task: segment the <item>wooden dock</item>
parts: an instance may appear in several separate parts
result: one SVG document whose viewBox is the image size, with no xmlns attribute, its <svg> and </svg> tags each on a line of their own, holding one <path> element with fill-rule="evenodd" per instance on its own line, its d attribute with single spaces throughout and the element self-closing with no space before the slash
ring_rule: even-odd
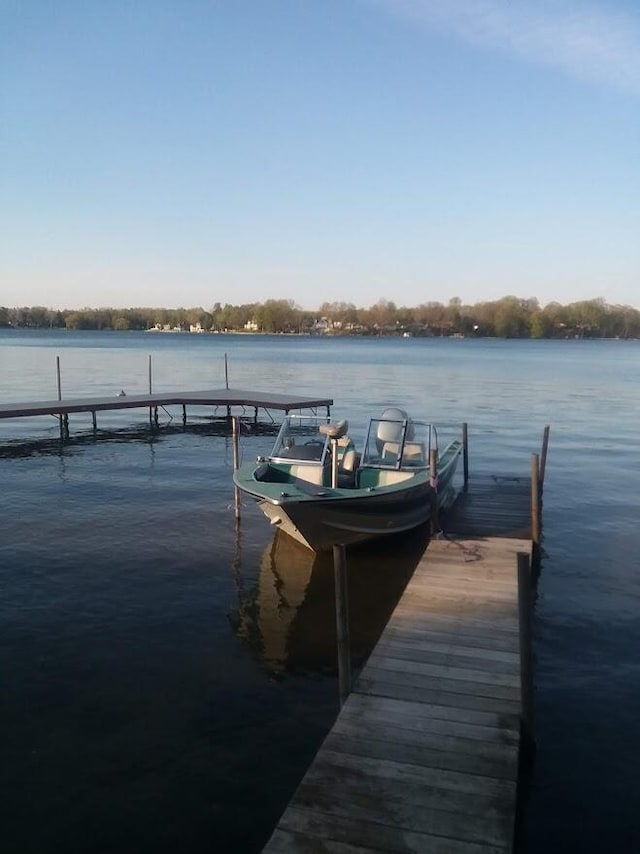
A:
<svg viewBox="0 0 640 854">
<path fill-rule="evenodd" d="M 179 391 L 161 394 L 119 395 L 100 397 L 82 397 L 82 398 L 0 404 L 0 419 L 25 417 L 43 415 L 57 415 L 75 413 L 94 413 L 100 411 L 180 405 L 239 407 L 283 411 L 287 413 L 294 410 L 327 407 L 327 414 L 334 401 L 329 398 L 316 398 L 242 390 L 225 389 L 199 391 Z"/>
<path fill-rule="evenodd" d="M 494 854 L 513 850 L 521 708 L 517 553 L 531 553 L 529 521 L 530 480 L 491 478 L 474 479 L 444 522 L 446 532 L 430 542 L 395 611 L 333 726 L 266 846 L 265 852 L 436 852 L 440 854 Z"/>
</svg>

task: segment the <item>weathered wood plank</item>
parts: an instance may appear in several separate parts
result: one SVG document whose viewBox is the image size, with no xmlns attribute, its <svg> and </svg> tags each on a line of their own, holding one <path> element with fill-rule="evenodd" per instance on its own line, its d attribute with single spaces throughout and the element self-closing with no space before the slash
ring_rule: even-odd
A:
<svg viewBox="0 0 640 854">
<path fill-rule="evenodd" d="M 505 724 L 504 716 L 498 713 L 462 708 L 453 708 L 449 706 L 433 703 L 421 702 L 390 698 L 372 698 L 355 692 L 350 696 L 341 719 L 346 721 L 356 719 L 360 716 L 378 715 L 390 715 L 398 725 L 405 726 L 441 718 L 446 720 L 483 727 L 503 728 Z M 513 729 L 517 731 L 517 725 L 513 725 Z"/>
<path fill-rule="evenodd" d="M 473 646 L 457 643 L 457 636 L 452 636 L 450 641 L 444 640 L 440 634 L 437 640 L 425 638 L 420 634 L 411 636 L 401 630 L 393 630 L 389 629 L 378 644 L 378 649 L 391 648 L 405 648 L 414 652 L 441 654 L 447 654 L 472 659 L 479 659 L 485 661 L 493 661 L 519 668 L 519 657 L 517 653 Z"/>
<path fill-rule="evenodd" d="M 382 743 L 387 735 L 393 739 L 389 744 L 416 747 L 421 745 L 431 749 L 462 755 L 466 753 L 486 760 L 491 763 L 509 762 L 515 755 L 512 744 L 495 741 L 491 742 L 468 739 L 462 736 L 448 735 L 423 729 L 419 732 L 403 728 L 396 728 L 395 738 L 392 726 L 381 721 L 372 726 L 372 740 Z M 362 725 L 340 719 L 331 732 L 349 739 L 366 738 L 370 734 L 362 731 Z M 495 776 L 490 774 L 485 776 Z"/>
<path fill-rule="evenodd" d="M 501 726 L 474 724 L 462 721 L 453 721 L 444 716 L 444 707 L 433 707 L 440 710 L 432 715 L 404 715 L 393 709 L 379 707 L 379 702 L 387 699 L 367 695 L 363 699 L 369 701 L 369 707 L 360 710 L 350 711 L 345 709 L 342 717 L 351 723 L 370 726 L 380 723 L 395 726 L 399 729 L 409 729 L 415 732 L 432 732 L 494 743 L 517 743 L 519 734 L 518 729 L 510 722 L 512 728 L 508 728 L 506 718 Z M 416 706 L 423 705 L 416 702 Z"/>
<path fill-rule="evenodd" d="M 396 728 L 377 725 L 374 731 L 363 735 L 360 728 L 352 727 L 350 732 L 333 729 L 324 744 L 331 749 L 350 754 L 427 766 L 504 779 L 517 780 L 517 759 L 511 749 L 500 746 L 495 750 L 495 745 L 488 745 L 486 750 L 477 750 L 474 744 L 472 750 L 466 740 L 448 737 L 444 740 L 438 735 L 424 737 L 425 733 L 415 734 L 406 730 L 398 732 Z"/>
<path fill-rule="evenodd" d="M 343 842 L 369 845 L 378 851 L 397 852 L 404 854 L 423 854 L 427 852 L 434 854 L 502 854 L 504 847 L 471 842 L 458 838 L 446 838 L 433 833 L 416 831 L 405 827 L 398 827 L 378 821 L 370 821 L 343 816 L 336 812 L 330 813 L 310 809 L 291 807 L 283 816 L 280 827 L 287 830 L 301 832 L 311 837 L 315 837 Z M 302 852 L 309 850 L 305 847 L 298 849 Z"/>
<path fill-rule="evenodd" d="M 455 643 L 461 647 L 483 651 L 487 650 L 511 654 L 514 647 L 514 639 L 513 632 L 495 632 L 489 636 L 486 631 L 476 632 L 470 627 L 466 628 L 462 622 L 457 629 L 448 623 L 437 626 L 432 621 L 428 622 L 418 619 L 405 618 L 401 623 L 399 619 L 390 621 L 382 637 L 412 638 L 417 642 L 421 639 L 438 643 Z M 395 614 L 399 617 L 402 613 L 401 606 L 397 606 Z"/>
<path fill-rule="evenodd" d="M 380 642 L 375 653 L 390 658 L 397 658 L 407 661 L 423 661 L 426 653 L 433 664 L 474 668 L 495 672 L 519 674 L 519 661 L 515 655 L 512 661 L 501 661 L 490 655 L 477 654 L 472 656 L 466 655 L 463 650 L 444 647 L 443 651 L 423 646 L 413 645 L 409 642 L 396 640 Z"/>
<path fill-rule="evenodd" d="M 429 680 L 422 680 L 422 684 L 415 684 L 412 678 L 401 673 L 398 679 L 385 678 L 388 674 L 377 672 L 373 679 L 365 674 L 360 676 L 355 687 L 358 693 L 402 699 L 406 699 L 411 701 L 432 702 L 443 705 L 449 705 L 453 708 L 464 708 L 482 710 L 491 710 L 507 715 L 511 714 L 520 715 L 520 700 L 519 695 L 511 699 L 503 697 L 489 696 L 483 696 L 473 693 L 462 693 L 434 687 Z"/>
<path fill-rule="evenodd" d="M 491 673 L 478 669 L 427 663 L 420 661 L 407 661 L 403 659 L 391 658 L 375 651 L 370 658 L 371 664 L 379 669 L 389 669 L 395 672 L 407 672 L 418 675 L 434 677 L 449 680 L 482 683 L 494 686 L 514 687 L 519 688 L 519 677 L 512 674 L 496 673 Z"/>
<path fill-rule="evenodd" d="M 363 676 L 373 681 L 378 678 L 385 684 L 397 682 L 402 685 L 411 686 L 418 688 L 423 687 L 427 689 L 447 691 L 453 694 L 468 695 L 479 697 L 503 699 L 519 701 L 520 697 L 519 686 L 503 686 L 490 683 L 438 678 L 413 672 L 398 672 L 393 667 L 386 669 L 367 664 L 363 672 Z"/>
<path fill-rule="evenodd" d="M 406 802 L 401 797 L 395 798 L 382 791 L 379 797 L 350 787 L 344 799 L 333 797 L 331 791 L 346 783 L 332 778 L 328 784 L 311 787 L 309 783 L 303 781 L 299 803 L 316 813 L 327 814 L 327 830 L 329 836 L 334 817 L 370 822 L 377 825 L 392 826 L 400 831 L 407 830 L 467 842 L 498 846 L 503 843 L 506 832 L 507 817 L 497 809 L 488 808 L 486 816 L 468 813 L 466 809 L 469 799 L 451 797 L 452 809 L 446 810 L 438 807 L 439 799 L 432 804 L 428 793 L 422 793 L 422 803 Z"/>
</svg>

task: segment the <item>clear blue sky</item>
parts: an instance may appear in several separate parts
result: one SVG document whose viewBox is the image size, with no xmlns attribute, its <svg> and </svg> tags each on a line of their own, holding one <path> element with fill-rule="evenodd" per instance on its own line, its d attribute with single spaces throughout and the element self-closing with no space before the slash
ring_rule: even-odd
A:
<svg viewBox="0 0 640 854">
<path fill-rule="evenodd" d="M 404 306 L 456 297 L 471 303 L 511 294 L 564 303 L 596 297 L 640 307 L 640 4 L 635 0 L 194 0 L 0 0 L 0 305 L 211 307 L 216 301 L 238 303 L 285 297 L 308 309 L 339 299 L 368 307 L 383 297 Z"/>
</svg>

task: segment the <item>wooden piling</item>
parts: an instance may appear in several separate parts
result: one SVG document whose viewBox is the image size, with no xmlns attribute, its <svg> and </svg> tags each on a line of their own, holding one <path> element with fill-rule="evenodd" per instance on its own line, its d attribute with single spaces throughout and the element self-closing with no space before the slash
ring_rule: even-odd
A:
<svg viewBox="0 0 640 854">
<path fill-rule="evenodd" d="M 233 467 L 235 472 L 239 466 L 239 434 L 240 432 L 239 417 L 235 415 L 232 419 L 233 455 Z M 235 518 L 239 520 L 241 513 L 241 498 L 239 489 L 236 485 L 234 488 L 235 495 L 234 496 Z"/>
<path fill-rule="evenodd" d="M 91 414 L 92 414 L 92 421 L 93 431 L 96 432 L 97 428 L 97 421 L 96 412 L 94 409 Z"/>
<path fill-rule="evenodd" d="M 466 421 L 462 425 L 463 462 L 464 484 L 464 490 L 468 491 L 469 470 L 468 447 L 468 425 Z"/>
<path fill-rule="evenodd" d="M 149 394 L 152 395 L 152 357 L 150 353 L 148 356 L 148 378 Z M 153 409 L 151 406 L 149 409 L 149 416 L 150 424 L 153 420 Z"/>
<path fill-rule="evenodd" d="M 550 426 L 546 425 L 544 429 L 540 464 L 539 479 L 539 483 L 540 495 L 543 492 L 548 448 L 549 438 Z"/>
<path fill-rule="evenodd" d="M 531 535 L 533 543 L 534 554 L 540 543 L 540 503 L 539 470 L 539 459 L 538 455 L 534 453 L 531 458 Z"/>
<path fill-rule="evenodd" d="M 532 630 L 532 598 L 531 567 L 529 557 L 526 552 L 518 552 L 517 557 L 519 632 L 520 670 L 521 694 L 521 727 L 524 738 L 531 744 L 534 740 L 533 679 Z"/>
<path fill-rule="evenodd" d="M 224 355 L 224 360 L 225 382 L 225 388 L 229 390 L 228 371 L 228 357 L 226 352 Z"/>
<path fill-rule="evenodd" d="M 429 460 L 430 482 L 435 492 L 432 496 L 431 505 L 431 533 L 432 535 L 440 531 L 438 505 L 438 495 L 437 491 L 438 473 L 437 461 L 438 457 L 438 452 L 436 448 L 431 448 L 429 452 Z"/>
<path fill-rule="evenodd" d="M 60 356 L 56 356 L 56 363 L 57 385 L 57 397 L 59 401 L 62 399 L 61 388 Z M 60 439 L 63 440 L 64 438 L 64 434 L 63 415 L 61 412 L 59 415 L 59 425 Z"/>
<path fill-rule="evenodd" d="M 347 572 L 346 555 L 345 545 L 333 545 L 333 552 L 335 591 L 335 598 L 338 666 L 339 688 L 340 705 L 342 706 L 346 701 L 351 689 L 350 639 L 349 632 Z"/>
</svg>

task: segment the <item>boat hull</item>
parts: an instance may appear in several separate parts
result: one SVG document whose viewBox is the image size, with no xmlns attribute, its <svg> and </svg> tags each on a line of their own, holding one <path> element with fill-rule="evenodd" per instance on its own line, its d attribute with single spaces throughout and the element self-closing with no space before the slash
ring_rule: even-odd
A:
<svg viewBox="0 0 640 854">
<path fill-rule="evenodd" d="M 355 496 L 333 496 L 315 500 L 275 502 L 263 499 L 257 502 L 271 523 L 313 551 L 329 550 L 335 544 L 349 545 L 410 530 L 426 522 L 431 516 L 432 503 L 437 500 L 436 494 L 426 479 L 407 488 Z"/>
</svg>

